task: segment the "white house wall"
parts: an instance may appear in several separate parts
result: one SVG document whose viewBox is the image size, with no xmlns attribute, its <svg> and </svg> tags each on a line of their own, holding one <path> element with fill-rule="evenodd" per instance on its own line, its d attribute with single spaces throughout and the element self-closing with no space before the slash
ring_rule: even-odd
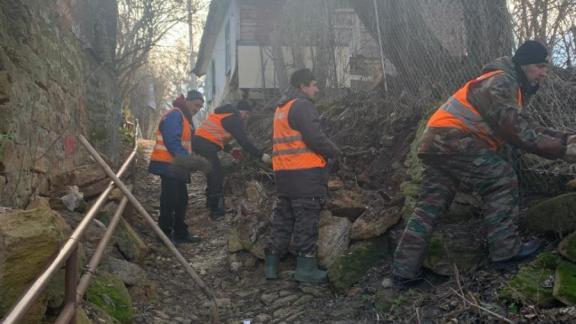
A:
<svg viewBox="0 0 576 324">
<path fill-rule="evenodd" d="M 207 108 L 211 111 L 223 103 L 228 93 L 228 87 L 230 79 L 232 78 L 236 69 L 236 44 L 239 33 L 238 9 L 236 1 L 232 0 L 230 5 L 226 17 L 221 26 L 217 37 L 214 49 L 211 56 L 211 60 L 206 75 L 204 89 L 207 101 Z M 226 71 L 226 58 L 225 31 L 228 21 L 230 24 L 230 52 L 231 58 L 229 71 Z M 213 91 L 212 82 L 216 91 Z M 214 72 L 212 69 L 212 64 L 214 64 Z"/>
<path fill-rule="evenodd" d="M 272 56 L 272 50 L 270 46 L 247 45 L 238 45 L 238 80 L 239 88 L 244 89 L 270 89 L 277 88 L 278 83 L 276 77 Z M 348 47 L 336 47 L 335 52 L 338 80 L 339 85 L 335 86 L 327 83 L 327 86 L 338 88 L 341 87 L 350 87 L 350 79 L 348 73 L 348 64 L 350 55 Z M 283 47 L 283 54 L 288 74 L 289 75 L 294 71 L 293 66 L 292 50 L 288 47 Z M 313 68 L 313 64 L 312 53 L 315 49 L 307 46 L 304 50 L 304 55 L 303 59 L 305 66 Z"/>
</svg>

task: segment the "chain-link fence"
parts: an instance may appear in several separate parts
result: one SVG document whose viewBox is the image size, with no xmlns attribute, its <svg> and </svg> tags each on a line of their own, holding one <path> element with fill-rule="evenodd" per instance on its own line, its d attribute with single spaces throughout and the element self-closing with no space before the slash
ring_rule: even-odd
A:
<svg viewBox="0 0 576 324">
<path fill-rule="evenodd" d="M 402 92 L 429 99 L 430 107 L 424 109 L 434 109 L 434 103 L 441 102 L 468 80 L 481 74 L 482 66 L 501 56 L 510 56 L 517 45 L 528 39 L 539 40 L 549 48 L 554 69 L 526 110 L 536 122 L 545 126 L 576 133 L 576 75 L 573 68 L 576 34 L 576 1 L 556 0 L 426 0 L 360 0 L 349 2 L 370 32 L 378 42 L 383 59 L 390 61 L 394 67 L 383 80 L 390 96 L 395 96 Z M 551 161 L 533 156 L 524 157 L 519 167 L 522 179 L 530 188 L 540 192 L 555 193 L 562 189 L 561 179 L 576 175 L 570 166 L 560 161 Z"/>
</svg>

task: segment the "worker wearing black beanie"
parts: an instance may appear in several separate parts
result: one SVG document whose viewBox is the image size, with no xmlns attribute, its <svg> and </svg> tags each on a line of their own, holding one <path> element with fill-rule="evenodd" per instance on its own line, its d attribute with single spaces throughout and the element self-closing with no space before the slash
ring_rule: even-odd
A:
<svg viewBox="0 0 576 324">
<path fill-rule="evenodd" d="M 517 50 L 512 58 L 513 62 L 518 65 L 523 66 L 521 65 L 537 64 L 544 63 L 548 63 L 548 52 L 545 46 L 538 42 L 532 40 L 528 40 L 521 45 Z"/>
<path fill-rule="evenodd" d="M 431 115 L 419 140 L 418 154 L 424 171 L 420 180 L 421 186 L 418 199 L 397 246 L 392 264 L 392 287 L 398 289 L 407 288 L 422 280 L 421 266 L 426 256 L 435 225 L 452 201 L 459 188 L 465 188 L 478 194 L 482 199 L 489 257 L 494 266 L 510 265 L 535 256 L 542 247 L 542 242 L 534 239 L 522 239 L 518 225 L 520 192 L 515 166 L 518 162 L 518 152 L 523 151 L 550 159 L 562 159 L 576 164 L 576 134 L 568 133 L 539 125 L 524 113 L 524 109 L 549 70 L 549 54 L 544 45 L 534 41 L 525 41 L 512 57 L 500 57 L 487 64 L 480 73 L 455 92 Z"/>
</svg>

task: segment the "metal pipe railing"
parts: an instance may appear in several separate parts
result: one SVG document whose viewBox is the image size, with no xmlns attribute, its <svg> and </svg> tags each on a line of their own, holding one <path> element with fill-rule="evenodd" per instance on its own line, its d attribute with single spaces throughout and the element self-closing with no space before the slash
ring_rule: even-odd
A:
<svg viewBox="0 0 576 324">
<path fill-rule="evenodd" d="M 44 272 L 38 277 L 5 317 L 2 321 L 3 324 L 12 324 L 19 323 L 23 318 L 32 305 L 46 288 L 51 279 L 62 266 L 67 262 L 67 270 L 72 270 L 75 266 L 77 270 L 77 261 L 75 256 L 79 240 L 82 236 L 90 223 L 94 219 L 96 215 L 115 185 L 112 180 L 104 192 L 100 195 L 95 203 L 90 209 L 84 218 L 76 228 L 54 259 Z M 76 283 L 71 281 L 76 279 L 73 274 L 67 272 L 66 297 L 70 300 L 75 299 L 76 293 Z M 121 177 L 126 171 L 136 155 L 137 151 L 137 140 L 134 149 L 115 176 Z M 76 265 L 72 264 L 76 261 Z M 73 287 L 67 285 L 73 285 Z"/>
<path fill-rule="evenodd" d="M 91 280 L 103 256 L 106 248 L 110 242 L 128 202 L 127 198 L 123 197 L 114 215 L 110 221 L 107 229 L 104 235 L 101 239 L 89 263 L 86 267 L 77 287 L 74 285 L 74 294 L 75 298 L 74 302 L 66 302 L 58 318 L 56 319 L 55 324 L 62 324 L 69 323 L 73 320 L 76 313 L 76 300 L 81 300 L 87 290 Z"/>
<path fill-rule="evenodd" d="M 177 249 L 163 231 L 159 227 L 151 216 L 129 190 L 122 180 L 115 176 L 112 170 L 92 146 L 84 137 L 80 135 L 79 139 L 81 143 L 92 156 L 100 165 L 108 175 L 116 184 L 118 187 L 130 201 L 132 205 L 151 227 L 156 234 L 184 268 L 192 279 L 201 289 L 210 302 L 212 321 L 214 323 L 220 323 L 219 316 L 218 307 L 215 294 L 204 282 L 191 266 L 181 253 Z"/>
</svg>

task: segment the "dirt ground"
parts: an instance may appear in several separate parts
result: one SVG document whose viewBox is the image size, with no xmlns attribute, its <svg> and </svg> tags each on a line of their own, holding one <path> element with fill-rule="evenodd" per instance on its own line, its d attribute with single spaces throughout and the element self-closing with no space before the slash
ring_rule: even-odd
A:
<svg viewBox="0 0 576 324">
<path fill-rule="evenodd" d="M 382 288 L 382 280 L 389 275 L 389 263 L 384 259 L 358 283 L 346 291 L 336 291 L 328 284 L 317 286 L 300 284 L 291 279 L 295 264 L 294 257 L 289 257 L 281 263 L 281 280 L 271 281 L 264 280 L 264 263 L 245 251 L 233 254 L 228 252 L 227 239 L 230 226 L 236 216 L 234 209 L 236 197 L 226 197 L 229 211 L 224 219 L 217 222 L 211 221 L 205 207 L 204 190 L 205 182 L 203 174 L 194 174 L 189 188 L 189 202 L 187 222 L 192 233 L 202 238 L 202 243 L 178 245 L 178 249 L 204 281 L 216 294 L 220 310 L 221 323 L 330 323 L 334 324 L 357 323 L 476 323 L 509 322 L 570 323 L 576 318 L 576 307 L 562 307 L 545 310 L 514 304 L 504 304 L 497 299 L 497 292 L 516 271 L 516 266 L 495 270 L 486 265 L 470 273 L 455 275 L 449 278 L 429 275 L 425 284 L 406 292 L 399 293 Z M 135 323 L 208 323 L 210 319 L 207 299 L 183 269 L 154 236 L 152 230 L 142 221 L 133 224 L 152 250 L 142 265 L 155 288 L 155 293 L 134 293 Z M 144 142 L 139 151 L 139 159 L 137 163 L 135 194 L 154 217 L 158 216 L 160 179 L 148 173 L 146 169 L 152 142 Z M 387 300 L 390 307 L 384 310 L 379 306 L 382 300 Z M 392 230 L 392 237 L 397 236 L 401 228 L 397 227 Z"/>
</svg>

